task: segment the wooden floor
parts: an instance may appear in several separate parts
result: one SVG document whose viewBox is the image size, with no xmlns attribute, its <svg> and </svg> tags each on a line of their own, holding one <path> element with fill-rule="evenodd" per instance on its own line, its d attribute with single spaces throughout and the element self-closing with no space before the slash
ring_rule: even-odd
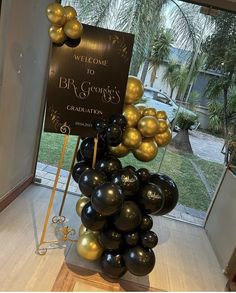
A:
<svg viewBox="0 0 236 293">
<path fill-rule="evenodd" d="M 40 256 L 35 254 L 35 247 L 39 240 L 46 210 L 48 203 L 51 190 L 33 184 L 5 210 L 0 215 L 0 291 L 51 291 L 60 272 L 64 265 L 64 260 L 69 264 L 78 265 L 78 259 L 76 255 L 74 245 L 68 245 L 67 249 L 61 249 L 49 250 L 45 256 Z M 166 291 L 223 291 L 226 283 L 226 279 L 222 273 L 216 258 L 208 240 L 204 230 L 198 227 L 161 217 L 154 217 L 154 229 L 158 235 L 159 239 L 159 244 L 155 251 L 157 261 L 155 268 L 151 274 L 147 277 L 140 278 L 132 276 L 132 281 L 136 283 Z M 75 204 L 77 200 L 76 196 L 69 195 L 65 207 L 65 214 L 70 220 L 68 224 L 78 229 L 80 223 L 79 219 L 75 212 Z M 73 291 L 107 291 L 95 285 L 87 283 L 78 279 L 74 283 Z M 57 214 L 62 194 L 58 192 L 53 209 L 53 214 Z M 54 231 L 50 225 L 47 236 L 50 238 L 55 238 Z M 123 280 L 131 278 L 128 273 Z"/>
</svg>

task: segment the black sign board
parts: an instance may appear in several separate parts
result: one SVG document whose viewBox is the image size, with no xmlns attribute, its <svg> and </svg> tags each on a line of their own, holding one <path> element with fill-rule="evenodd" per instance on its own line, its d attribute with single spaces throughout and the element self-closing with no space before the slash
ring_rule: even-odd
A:
<svg viewBox="0 0 236 293">
<path fill-rule="evenodd" d="M 85 137 L 92 137 L 96 135 L 92 127 L 92 122 L 104 118 L 108 118 L 113 114 L 122 113 L 128 74 L 134 38 L 135 37 L 131 34 L 104 29 L 83 24 L 83 33 L 79 45 L 75 47 L 70 47 L 65 44 L 61 47 L 53 46 L 49 73 L 49 77 L 47 89 L 47 105 L 44 131 L 49 132 L 61 133 L 62 126 L 69 127 L 70 134 Z"/>
</svg>

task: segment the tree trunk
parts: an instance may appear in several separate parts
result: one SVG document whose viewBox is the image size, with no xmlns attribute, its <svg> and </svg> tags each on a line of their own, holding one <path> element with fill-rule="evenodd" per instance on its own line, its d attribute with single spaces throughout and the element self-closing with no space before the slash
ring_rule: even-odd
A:
<svg viewBox="0 0 236 293">
<path fill-rule="evenodd" d="M 171 88 L 170 97 L 171 101 L 172 100 L 173 92 L 174 92 L 174 88 Z"/>
<path fill-rule="evenodd" d="M 228 98 L 228 88 L 224 88 L 224 105 L 223 109 L 224 113 L 224 122 L 223 120 L 224 126 L 224 135 L 225 139 L 227 139 L 228 133 L 228 119 L 227 114 Z"/>
<path fill-rule="evenodd" d="M 144 85 L 145 81 L 149 65 L 149 61 L 147 59 L 144 63 L 141 76 L 141 80 Z"/>
<path fill-rule="evenodd" d="M 188 154 L 193 154 L 193 152 L 189 138 L 189 135 L 188 130 L 180 130 L 176 136 L 174 137 L 169 145 L 171 151 L 176 152 L 181 154 L 190 153 Z"/>
<path fill-rule="evenodd" d="M 150 86 L 153 87 L 154 81 L 155 83 L 157 69 L 158 67 L 158 65 L 153 65 L 153 67 L 150 80 Z"/>
</svg>

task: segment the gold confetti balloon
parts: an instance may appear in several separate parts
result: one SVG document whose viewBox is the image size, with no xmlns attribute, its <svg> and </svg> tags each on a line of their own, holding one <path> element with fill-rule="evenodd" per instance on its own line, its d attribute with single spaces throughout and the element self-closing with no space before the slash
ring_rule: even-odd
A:
<svg viewBox="0 0 236 293">
<path fill-rule="evenodd" d="M 170 129 L 168 128 L 165 132 L 155 135 L 154 139 L 155 139 L 156 142 L 159 147 L 164 147 L 169 144 L 172 138 L 172 134 Z"/>
<path fill-rule="evenodd" d="M 154 159 L 156 156 L 158 152 L 158 147 L 154 139 L 146 138 L 147 139 L 143 139 L 143 140 L 139 147 L 133 151 L 133 154 L 137 160 L 144 162 L 148 162 Z"/>
<path fill-rule="evenodd" d="M 143 116 L 152 116 L 156 117 L 156 109 L 154 108 L 147 108 L 143 110 Z"/>
<path fill-rule="evenodd" d="M 138 109 L 133 105 L 125 105 L 123 110 L 123 114 L 125 117 L 127 121 L 127 126 L 130 127 L 134 127 L 136 126 L 138 122 L 141 117 L 141 115 Z"/>
<path fill-rule="evenodd" d="M 142 116 L 143 116 L 143 112 L 146 107 L 142 105 L 136 105 L 136 107 L 139 111 L 141 115 Z"/>
<path fill-rule="evenodd" d="M 126 128 L 123 134 L 122 141 L 123 144 L 129 149 L 136 149 L 140 145 L 142 141 L 142 137 L 140 132 L 135 128 Z"/>
<path fill-rule="evenodd" d="M 99 259 L 101 256 L 103 252 L 103 249 L 98 240 L 97 235 L 91 232 L 86 232 L 80 236 L 78 241 L 77 244 L 77 251 L 80 256 L 87 260 L 93 261 Z"/>
<path fill-rule="evenodd" d="M 64 9 L 65 11 L 66 21 L 73 19 L 75 19 L 77 17 L 77 13 L 75 9 L 73 7 L 69 6 L 65 6 Z"/>
<path fill-rule="evenodd" d="M 158 126 L 157 133 L 159 134 L 164 132 L 167 131 L 167 130 L 169 126 L 169 124 L 166 120 L 162 119 L 158 119 L 157 122 L 158 120 Z"/>
<path fill-rule="evenodd" d="M 46 13 L 49 20 L 52 24 L 58 26 L 62 26 L 64 25 L 66 21 L 65 10 L 62 5 L 61 5 L 58 3 L 52 3 L 47 6 Z"/>
<path fill-rule="evenodd" d="M 74 19 L 70 19 L 72 20 L 67 21 L 64 27 L 64 31 L 67 37 L 68 37 L 72 39 L 77 39 L 81 37 L 83 31 L 83 27 L 81 23 L 78 20 Z"/>
<path fill-rule="evenodd" d="M 53 42 L 57 44 L 59 44 L 65 41 L 66 37 L 66 36 L 64 32 L 62 27 L 58 27 L 53 25 L 49 29 L 49 36 L 52 41 Z"/>
<path fill-rule="evenodd" d="M 76 211 L 79 216 L 81 216 L 82 211 L 83 207 L 91 200 L 87 197 L 83 196 L 77 201 L 76 207 Z"/>
<path fill-rule="evenodd" d="M 166 120 L 167 119 L 167 115 L 165 111 L 157 111 L 156 114 L 156 118 L 158 119 L 162 119 Z"/>
<path fill-rule="evenodd" d="M 109 152 L 113 155 L 117 157 L 123 157 L 127 155 L 129 155 L 127 154 L 131 151 L 122 143 L 121 142 L 118 146 L 112 147 L 113 146 L 109 147 Z"/>
<path fill-rule="evenodd" d="M 131 104 L 137 102 L 142 96 L 144 92 L 144 88 L 142 83 L 137 77 L 133 76 L 129 76 L 128 78 L 126 90 L 125 97 L 125 103 L 127 104 Z"/>
<path fill-rule="evenodd" d="M 145 116 L 141 118 L 138 123 L 138 128 L 143 137 L 152 137 L 157 134 L 158 126 L 158 121 L 155 117 L 151 116 Z"/>
</svg>

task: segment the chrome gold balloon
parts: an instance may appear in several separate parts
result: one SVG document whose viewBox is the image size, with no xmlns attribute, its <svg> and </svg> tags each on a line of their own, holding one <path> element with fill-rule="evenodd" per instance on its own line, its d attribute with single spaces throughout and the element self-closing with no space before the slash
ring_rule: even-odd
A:
<svg viewBox="0 0 236 293">
<path fill-rule="evenodd" d="M 151 116 L 145 116 L 141 118 L 138 123 L 138 129 L 142 135 L 142 136 L 147 137 L 152 137 L 157 134 L 158 128 L 158 121 L 155 117 Z"/>
<path fill-rule="evenodd" d="M 100 232 L 98 231 L 93 231 L 88 229 L 82 224 L 81 223 L 79 230 L 79 236 L 80 236 L 87 232 L 90 232 L 96 235 Z"/>
<path fill-rule="evenodd" d="M 123 143 L 121 143 L 117 146 L 113 147 L 109 147 L 109 152 L 113 155 L 117 157 L 123 157 L 127 155 L 130 151 Z"/>
<path fill-rule="evenodd" d="M 169 124 L 166 120 L 162 119 L 158 119 L 157 122 L 158 120 L 158 125 L 157 134 L 163 133 L 163 132 L 167 131 L 167 130 L 169 126 L 168 124 Z"/>
<path fill-rule="evenodd" d="M 64 26 L 64 31 L 66 35 L 67 36 L 72 39 L 76 39 L 80 38 L 82 34 L 83 28 L 82 24 L 77 20 L 76 19 L 72 19 L 68 21 L 67 21 L 65 25 Z"/>
<path fill-rule="evenodd" d="M 172 134 L 170 129 L 168 128 L 166 131 L 160 134 L 155 135 L 154 138 L 156 142 L 159 147 L 164 147 L 169 144 L 172 138 Z"/>
<path fill-rule="evenodd" d="M 59 44 L 65 41 L 66 37 L 66 36 L 64 32 L 62 27 L 58 27 L 53 25 L 49 29 L 49 36 L 52 41 L 53 42 L 57 44 Z"/>
<path fill-rule="evenodd" d="M 66 18 L 65 14 L 65 10 L 62 5 L 61 5 L 58 3 L 52 3 L 47 6 L 46 13 L 49 20 L 53 25 L 62 26 L 65 24 Z"/>
<path fill-rule="evenodd" d="M 142 83 L 137 77 L 133 76 L 129 76 L 128 78 L 126 90 L 125 97 L 125 103 L 127 104 L 131 104 L 137 102 L 142 96 L 144 92 L 144 88 Z"/>
<path fill-rule="evenodd" d="M 73 7 L 69 6 L 65 6 L 64 9 L 65 11 L 66 21 L 73 19 L 77 17 L 77 13 L 75 9 Z"/>
<path fill-rule="evenodd" d="M 158 119 L 162 119 L 166 120 L 167 119 L 167 115 L 165 111 L 157 111 L 156 114 L 156 118 Z"/>
<path fill-rule="evenodd" d="M 156 109 L 154 108 L 147 108 L 143 110 L 143 116 L 152 116 L 156 117 Z"/>
<path fill-rule="evenodd" d="M 81 214 L 82 210 L 86 203 L 87 203 L 91 200 L 87 197 L 83 196 L 77 201 L 76 207 L 76 211 L 79 216 L 81 216 Z"/>
<path fill-rule="evenodd" d="M 139 131 L 135 128 L 126 128 L 123 134 L 122 143 L 129 149 L 136 149 L 140 145 L 142 141 L 142 137 Z"/>
<path fill-rule="evenodd" d="M 139 147 L 133 151 L 133 156 L 134 154 L 135 158 L 139 160 L 139 161 L 146 162 L 153 160 L 156 156 L 158 152 L 158 147 L 154 139 L 146 138 L 147 139 L 143 139 L 143 140 Z"/>
<path fill-rule="evenodd" d="M 141 117 L 141 115 L 138 109 L 133 105 L 125 105 L 123 110 L 123 114 L 125 117 L 127 121 L 127 126 L 130 127 L 134 127 L 136 126 L 138 122 Z"/>
<path fill-rule="evenodd" d="M 87 260 L 93 261 L 99 259 L 101 256 L 103 252 L 103 249 L 98 240 L 96 235 L 94 233 L 90 232 L 86 232 L 80 236 L 78 241 L 77 244 L 77 251 L 80 256 Z"/>
</svg>

